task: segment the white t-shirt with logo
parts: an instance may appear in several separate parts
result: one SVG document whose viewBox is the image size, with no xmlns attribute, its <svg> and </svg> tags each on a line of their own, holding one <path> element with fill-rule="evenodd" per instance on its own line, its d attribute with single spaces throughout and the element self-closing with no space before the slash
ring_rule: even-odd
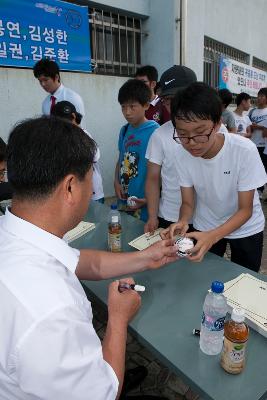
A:
<svg viewBox="0 0 267 400">
<path fill-rule="evenodd" d="M 181 195 L 180 188 L 176 171 L 174 159 L 178 157 L 178 153 L 181 149 L 181 145 L 176 143 L 173 138 L 174 127 L 171 121 L 168 121 L 156 130 L 150 138 L 146 152 L 146 157 L 150 162 L 161 166 L 161 174 L 162 186 L 158 216 L 172 222 L 177 222 L 181 203 Z"/>
<path fill-rule="evenodd" d="M 233 112 L 235 123 L 237 130 L 237 134 L 244 135 L 247 133 L 247 127 L 251 125 L 252 123 L 250 119 L 247 115 L 243 115 L 241 116 L 239 115 L 235 112 Z"/>
<path fill-rule="evenodd" d="M 266 174 L 258 152 L 256 146 L 249 140 L 239 135 L 226 133 L 224 145 L 217 155 L 211 159 L 206 159 L 199 157 L 195 157 L 185 150 L 175 160 L 180 183 L 181 187 L 194 187 L 196 194 L 196 205 L 193 218 L 193 224 L 195 229 L 202 231 L 208 231 L 216 228 L 224 223 L 238 211 L 238 191 L 250 191 L 264 185 L 267 180 Z M 265 220 L 259 199 L 257 190 L 255 190 L 253 205 L 253 213 L 250 219 L 239 228 L 226 237 L 231 239 L 247 237 L 263 231 Z"/>
<path fill-rule="evenodd" d="M 267 120 L 267 107 L 262 109 L 255 108 L 257 109 L 252 110 L 249 117 L 252 122 L 253 123 L 257 123 L 255 124 L 262 125 L 263 120 Z M 260 130 L 256 129 L 252 131 L 252 135 L 251 140 L 255 143 L 257 147 L 265 147 L 265 139 L 262 134 L 262 130 Z"/>
</svg>

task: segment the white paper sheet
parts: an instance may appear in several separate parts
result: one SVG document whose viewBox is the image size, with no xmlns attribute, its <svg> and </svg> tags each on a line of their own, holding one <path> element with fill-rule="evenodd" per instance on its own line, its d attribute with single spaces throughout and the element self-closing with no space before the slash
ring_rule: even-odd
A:
<svg viewBox="0 0 267 400">
<path fill-rule="evenodd" d="M 69 231 L 64 235 L 63 239 L 69 243 L 81 237 L 90 231 L 95 228 L 95 224 L 93 223 L 82 221 L 76 226 L 76 227 Z"/>
</svg>

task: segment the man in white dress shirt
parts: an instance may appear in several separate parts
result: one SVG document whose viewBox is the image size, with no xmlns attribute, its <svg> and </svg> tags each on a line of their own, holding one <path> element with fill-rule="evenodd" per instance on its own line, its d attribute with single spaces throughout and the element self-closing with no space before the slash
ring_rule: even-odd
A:
<svg viewBox="0 0 267 400">
<path fill-rule="evenodd" d="M 68 101 L 75 105 L 76 110 L 83 116 L 81 127 L 85 129 L 85 110 L 83 101 L 80 95 L 71 89 L 67 88 L 62 84 L 60 76 L 60 70 L 58 64 L 54 61 L 47 59 L 42 59 L 35 64 L 33 70 L 34 75 L 38 80 L 42 88 L 50 94 L 43 100 L 42 106 L 42 115 L 50 115 L 51 110 L 56 103 L 62 101 Z"/>
<path fill-rule="evenodd" d="M 14 189 L 12 208 L 0 219 L 1 252 L 0 259 L 0 318 L 2 322 L 0 333 L 0 400 L 89 400 L 113 400 L 119 397 L 124 375 L 125 352 L 128 323 L 139 309 L 141 301 L 138 293 L 133 290 L 118 292 L 118 280 L 109 286 L 107 330 L 102 345 L 92 325 L 92 309 L 78 279 L 97 280 L 159 267 L 176 258 L 174 254 L 176 250 L 171 241 L 162 241 L 143 251 L 118 254 L 84 249 L 80 251 L 71 247 L 62 239 L 65 233 L 77 225 L 85 215 L 92 192 L 92 165 L 96 149 L 93 140 L 78 127 L 66 121 L 55 118 L 42 117 L 23 122 L 16 126 L 9 137 L 7 152 L 7 163 L 9 179 Z M 127 278 L 126 282 L 133 282 L 132 278 Z"/>
</svg>

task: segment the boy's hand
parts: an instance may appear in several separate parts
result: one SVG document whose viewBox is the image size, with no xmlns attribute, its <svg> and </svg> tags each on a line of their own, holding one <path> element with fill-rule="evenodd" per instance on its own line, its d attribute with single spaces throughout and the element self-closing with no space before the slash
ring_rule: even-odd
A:
<svg viewBox="0 0 267 400">
<path fill-rule="evenodd" d="M 127 206 L 126 212 L 127 211 L 134 211 L 139 209 L 145 206 L 147 202 L 148 201 L 144 198 L 134 198 L 135 205 L 133 206 Z"/>
<path fill-rule="evenodd" d="M 118 181 L 115 181 L 114 184 L 115 193 L 117 197 L 121 200 L 125 200 L 126 198 L 126 196 L 121 185 Z"/>
<path fill-rule="evenodd" d="M 159 222 L 159 221 L 157 217 L 153 218 L 149 218 L 144 227 L 144 233 L 149 233 L 153 234 L 156 229 L 158 228 Z"/>
<path fill-rule="evenodd" d="M 177 247 L 174 245 L 173 240 L 161 240 L 146 248 L 146 249 L 141 251 L 143 255 L 143 256 L 147 261 L 147 265 L 149 269 L 156 269 L 168 263 L 176 261 L 179 258 L 176 253 L 177 253 Z"/>
<path fill-rule="evenodd" d="M 162 231 L 161 232 L 160 234 L 162 239 L 174 239 L 176 235 L 184 236 L 188 230 L 189 228 L 189 226 L 187 222 L 181 220 L 176 223 L 170 225 L 169 228 L 166 229 Z"/>
<path fill-rule="evenodd" d="M 190 250 L 190 254 L 187 258 L 191 261 L 199 262 L 203 260 L 204 256 L 209 250 L 216 242 L 216 239 L 214 234 L 211 230 L 207 232 L 192 232 L 187 234 L 186 237 L 195 239 L 197 242 L 193 249 Z"/>
</svg>

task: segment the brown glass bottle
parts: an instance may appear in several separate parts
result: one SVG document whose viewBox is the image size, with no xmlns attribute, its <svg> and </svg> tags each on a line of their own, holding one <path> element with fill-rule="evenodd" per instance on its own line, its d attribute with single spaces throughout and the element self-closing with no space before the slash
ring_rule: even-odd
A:
<svg viewBox="0 0 267 400">
<path fill-rule="evenodd" d="M 245 317 L 245 313 L 243 309 L 239 308 L 234 308 L 232 312 L 231 319 L 224 324 L 224 343 L 222 352 L 221 357 L 221 366 L 229 373 L 233 374 L 237 374 L 241 373 L 245 366 L 245 355 L 247 342 L 249 335 L 249 330 L 248 326 L 244 323 Z"/>
</svg>

